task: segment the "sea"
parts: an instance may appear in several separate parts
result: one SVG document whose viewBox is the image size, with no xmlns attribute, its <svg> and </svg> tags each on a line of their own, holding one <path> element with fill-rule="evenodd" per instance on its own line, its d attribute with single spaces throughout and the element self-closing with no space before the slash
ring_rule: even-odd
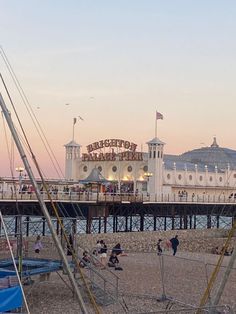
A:
<svg viewBox="0 0 236 314">
<path fill-rule="evenodd" d="M 50 230 L 45 220 L 45 218 L 36 216 L 21 216 L 21 222 L 22 235 L 26 236 L 45 235 L 50 235 Z M 132 216 L 132 223 L 130 219 L 126 220 L 126 217 L 119 216 L 116 220 L 116 232 L 140 232 L 140 215 Z M 220 216 L 218 222 L 214 216 L 211 217 L 211 228 L 217 228 L 217 224 L 220 229 L 230 229 L 232 226 L 232 217 Z M 16 236 L 17 231 L 16 230 L 17 227 L 16 216 L 5 216 L 3 217 L 7 232 L 9 236 Z M 172 230 L 172 218 L 168 218 L 159 217 L 156 221 L 156 230 L 164 231 L 165 230 Z M 105 227 L 103 219 L 96 218 L 92 220 L 91 225 L 90 232 L 95 234 L 97 233 L 105 233 Z M 84 217 L 76 219 L 76 230 L 77 234 L 86 234 L 86 229 L 87 221 Z M 195 219 L 195 223 L 196 229 L 207 229 L 207 216 L 198 215 Z M 153 217 L 145 216 L 144 219 L 143 231 L 154 231 L 154 224 Z M 71 232 L 75 219 L 67 218 L 63 218 L 63 226 L 68 234 Z M 114 233 L 114 221 L 113 216 L 107 217 L 106 229 L 106 233 Z M 177 230 L 183 229 L 183 223 L 181 224 L 180 218 L 176 217 L 174 224 L 174 229 Z M 0 237 L 5 236 L 4 228 L 1 223 L 0 228 Z M 52 218 L 52 222 L 56 231 L 58 227 L 56 218 Z M 187 222 L 188 229 L 191 229 L 190 221 Z M 193 227 L 193 221 L 192 223 L 192 229 Z"/>
</svg>

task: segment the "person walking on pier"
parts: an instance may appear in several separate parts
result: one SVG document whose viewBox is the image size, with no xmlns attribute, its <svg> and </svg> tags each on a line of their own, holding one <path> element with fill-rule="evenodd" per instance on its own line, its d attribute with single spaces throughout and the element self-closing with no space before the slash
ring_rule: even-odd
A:
<svg viewBox="0 0 236 314">
<path fill-rule="evenodd" d="M 177 251 L 177 248 L 179 244 L 178 235 L 174 236 L 176 237 L 170 239 L 170 241 L 172 245 L 173 252 L 173 256 L 175 256 Z"/>
</svg>

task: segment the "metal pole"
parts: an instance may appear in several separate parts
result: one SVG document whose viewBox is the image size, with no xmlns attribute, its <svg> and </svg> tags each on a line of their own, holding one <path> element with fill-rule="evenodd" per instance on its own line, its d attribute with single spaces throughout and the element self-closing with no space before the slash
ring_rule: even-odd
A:
<svg viewBox="0 0 236 314">
<path fill-rule="evenodd" d="M 79 301 L 81 308 L 83 314 L 88 314 L 83 300 L 77 284 L 71 270 L 65 254 L 63 250 L 59 239 L 52 223 L 51 218 L 48 211 L 44 201 L 41 196 L 41 194 L 36 181 L 33 173 L 27 158 L 24 151 L 23 147 L 20 141 L 17 133 L 8 110 L 3 99 L 0 93 L 0 105 L 1 107 L 9 128 L 13 137 L 18 150 L 28 175 L 35 190 L 36 195 L 42 211 L 47 221 L 50 230 L 52 235 L 53 240 L 57 248 L 59 254 L 64 264 L 68 274 L 68 276 L 72 286 L 74 289 Z"/>
<path fill-rule="evenodd" d="M 213 297 L 212 305 L 214 306 L 218 305 L 219 302 L 223 293 L 224 289 L 229 277 L 231 271 L 234 265 L 236 258 L 236 249 L 234 249 L 232 254 L 225 271 L 223 275 L 223 277 L 216 294 L 214 298 Z M 214 311 L 210 311 L 211 314 L 216 312 L 214 312 Z"/>
<path fill-rule="evenodd" d="M 161 300 L 163 301 L 167 300 L 165 289 L 164 278 L 164 256 L 162 255 L 159 256 L 160 266 L 161 279 L 162 287 L 162 293 Z"/>
</svg>

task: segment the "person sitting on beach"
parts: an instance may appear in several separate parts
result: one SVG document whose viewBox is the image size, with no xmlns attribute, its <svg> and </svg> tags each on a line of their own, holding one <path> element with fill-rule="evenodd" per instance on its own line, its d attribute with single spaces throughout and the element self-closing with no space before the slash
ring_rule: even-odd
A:
<svg viewBox="0 0 236 314">
<path fill-rule="evenodd" d="M 224 254 L 224 256 L 228 256 L 232 255 L 233 251 L 233 248 L 228 248 L 230 249 L 225 249 Z M 222 247 L 221 253 L 223 253 L 224 247 Z"/>
<path fill-rule="evenodd" d="M 122 248 L 121 247 L 120 243 L 117 243 L 112 249 L 112 254 L 113 252 L 116 253 L 117 257 L 118 255 L 123 256 L 127 256 L 127 254 L 123 252 Z"/>
<path fill-rule="evenodd" d="M 82 267 L 83 268 L 87 266 L 90 262 L 90 258 L 87 251 L 84 251 L 83 254 L 83 256 L 79 264 L 81 268 Z"/>
<path fill-rule="evenodd" d="M 34 249 L 35 253 L 39 254 L 41 249 L 43 248 L 43 247 L 40 236 L 38 235 L 34 245 Z"/>
<path fill-rule="evenodd" d="M 218 246 L 213 248 L 212 249 L 211 253 L 214 254 L 219 254 L 219 247 Z"/>
<path fill-rule="evenodd" d="M 101 250 L 102 242 L 98 240 L 96 244 L 96 255 L 99 256 L 97 255 L 101 253 Z"/>
<path fill-rule="evenodd" d="M 117 270 L 123 270 L 123 268 L 118 265 L 119 263 L 119 259 L 118 261 L 117 254 L 114 252 L 112 252 L 110 257 L 109 259 L 108 266 L 110 267 L 114 267 L 116 271 Z"/>
<path fill-rule="evenodd" d="M 119 259 L 118 261 L 117 254 L 114 252 L 112 252 L 109 259 L 108 266 L 111 267 L 116 267 L 119 263 Z"/>
</svg>

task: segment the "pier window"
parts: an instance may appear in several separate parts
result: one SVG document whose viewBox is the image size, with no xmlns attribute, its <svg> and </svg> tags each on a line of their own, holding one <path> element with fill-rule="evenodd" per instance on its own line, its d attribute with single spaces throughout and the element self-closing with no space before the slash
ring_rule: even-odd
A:
<svg viewBox="0 0 236 314">
<path fill-rule="evenodd" d="M 200 175 L 199 180 L 202 181 L 203 179 L 202 175 L 201 177 Z"/>
<path fill-rule="evenodd" d="M 221 177 L 219 177 L 219 181 L 222 182 L 223 178 Z"/>
<path fill-rule="evenodd" d="M 147 172 L 148 170 L 148 166 L 144 166 L 143 169 L 144 172 Z"/>
<path fill-rule="evenodd" d="M 84 166 L 83 169 L 84 172 L 87 172 L 88 169 L 87 166 Z"/>
<path fill-rule="evenodd" d="M 189 175 L 189 180 L 192 181 L 192 175 Z"/>
<path fill-rule="evenodd" d="M 113 166 L 112 169 L 113 172 L 116 172 L 117 171 L 117 167 L 115 166 Z"/>
<path fill-rule="evenodd" d="M 211 175 L 209 179 L 211 182 L 213 179 Z"/>
<path fill-rule="evenodd" d="M 132 166 L 128 166 L 127 168 L 128 172 L 132 172 Z"/>
</svg>

